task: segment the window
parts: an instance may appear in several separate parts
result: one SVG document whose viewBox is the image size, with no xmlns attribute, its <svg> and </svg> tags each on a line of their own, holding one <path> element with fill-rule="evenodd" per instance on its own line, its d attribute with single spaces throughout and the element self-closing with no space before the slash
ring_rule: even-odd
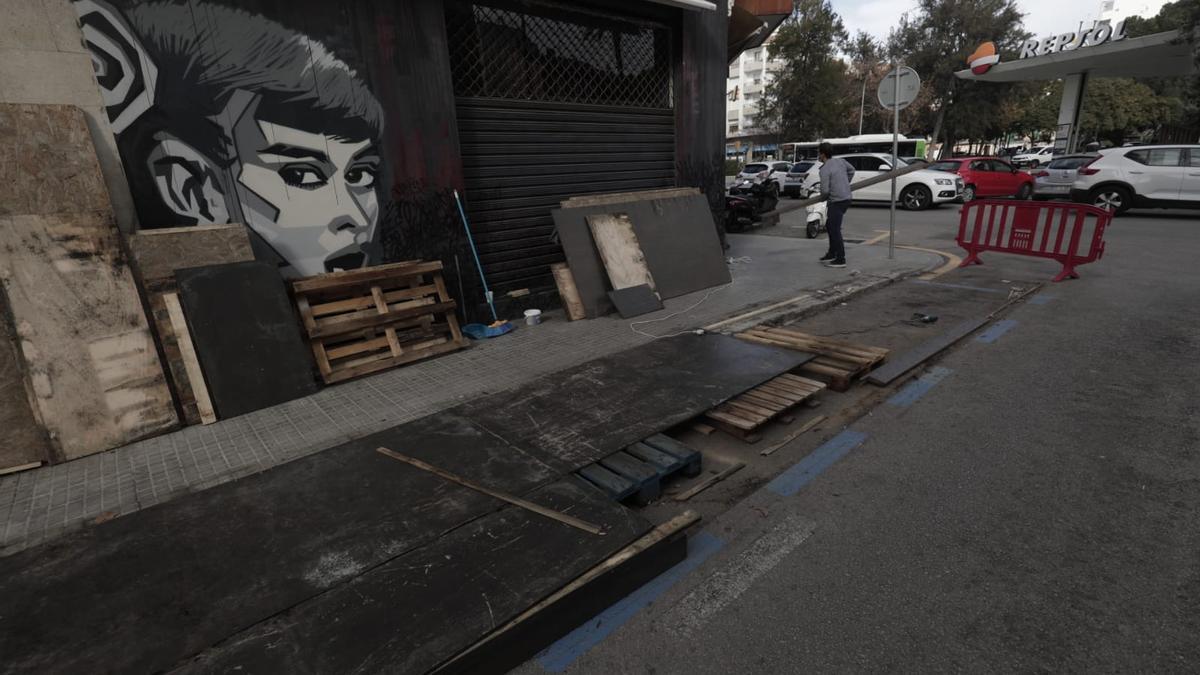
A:
<svg viewBox="0 0 1200 675">
<path fill-rule="evenodd" d="M 1093 157 L 1068 157 L 1054 160 L 1046 167 L 1049 169 L 1063 169 L 1070 170 L 1077 169 L 1081 167 L 1094 159 Z"/>
<path fill-rule="evenodd" d="M 731 123 L 728 130 L 731 132 L 735 132 L 739 131 L 739 127 L 738 123 Z"/>
<path fill-rule="evenodd" d="M 1155 148 L 1151 149 L 1136 150 L 1129 152 L 1125 155 L 1127 158 L 1144 165 L 1159 167 L 1177 167 L 1182 165 L 1183 149 L 1179 148 Z"/>
<path fill-rule="evenodd" d="M 990 162 L 986 160 L 975 160 L 970 164 L 970 169 L 976 171 L 987 171 L 991 170 L 990 166 Z"/>
<path fill-rule="evenodd" d="M 754 123 L 754 117 L 750 116 L 746 116 L 743 118 L 744 126 L 748 128 L 752 127 Z"/>
<path fill-rule="evenodd" d="M 1011 173 L 1015 170 L 1012 166 L 1005 162 L 998 160 L 991 160 L 990 163 L 992 171 L 1003 173 Z"/>
<path fill-rule="evenodd" d="M 815 163 L 810 161 L 806 161 L 804 162 L 799 162 L 793 165 L 790 170 L 790 173 L 802 174 L 808 172 Z M 1199 154 L 1197 158 L 1200 158 Z"/>
<path fill-rule="evenodd" d="M 950 161 L 940 161 L 930 165 L 928 168 L 931 170 L 950 172 L 957 172 L 960 168 L 962 162 Z"/>
<path fill-rule="evenodd" d="M 1200 167 L 1200 148 L 1193 148 L 1189 150 L 1189 161 L 1188 166 L 1193 167 Z"/>
<path fill-rule="evenodd" d="M 747 164 L 743 169 L 743 173 L 759 173 L 768 169 L 768 165 L 764 164 Z"/>
</svg>

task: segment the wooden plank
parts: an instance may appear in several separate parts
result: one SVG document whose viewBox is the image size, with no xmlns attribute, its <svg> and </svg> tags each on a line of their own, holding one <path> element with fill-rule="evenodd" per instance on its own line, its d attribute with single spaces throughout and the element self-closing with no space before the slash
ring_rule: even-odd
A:
<svg viewBox="0 0 1200 675">
<path fill-rule="evenodd" d="M 746 431 L 751 431 L 758 427 L 758 423 L 730 415 L 728 413 L 718 410 L 713 410 L 706 413 L 707 417 L 715 421 L 721 422 Z"/>
<path fill-rule="evenodd" d="M 181 354 L 182 361 L 186 369 L 192 396 L 195 402 L 203 425 L 215 423 L 217 419 L 203 374 L 178 296 L 173 292 L 163 294 L 162 298 L 167 308 L 172 329 Z"/>
<path fill-rule="evenodd" d="M 174 272 L 179 269 L 253 260 L 254 256 L 246 227 L 240 224 L 226 224 L 154 229 L 143 229 L 127 238 L 138 274 L 144 283 L 149 283 L 173 280 Z"/>
<path fill-rule="evenodd" d="M 426 315 L 453 311 L 457 303 L 453 301 L 423 305 L 390 311 L 386 314 L 356 317 L 350 320 L 319 324 L 309 332 L 310 338 L 326 338 L 349 334 L 366 328 L 383 327 L 413 318 L 422 317 Z"/>
<path fill-rule="evenodd" d="M 119 446 L 169 430 L 178 424 L 174 405 L 134 280 L 110 214 L 80 214 L 0 216 L 0 277 L 4 278 L 9 307 L 22 347 L 25 379 L 35 413 L 63 459 L 73 459 Z"/>
<path fill-rule="evenodd" d="M 580 468 L 576 473 L 605 492 L 616 501 L 621 501 L 638 491 L 638 484 L 598 464 L 593 464 Z"/>
<path fill-rule="evenodd" d="M 364 296 L 338 300 L 326 301 L 312 305 L 313 316 L 316 318 L 364 309 L 371 307 L 375 304 L 374 296 Z M 388 305 L 408 300 L 436 294 L 438 290 L 435 285 L 424 285 L 413 288 L 406 288 L 390 290 L 383 293 L 383 297 Z M 307 297 L 307 294 L 302 294 L 297 297 Z"/>
<path fill-rule="evenodd" d="M 29 383 L 24 374 L 24 364 L 15 327 L 10 321 L 5 292 L 0 283 L 0 431 L 0 466 L 20 466 L 52 459 L 52 446 L 49 437 L 38 421 L 32 406 L 33 402 L 27 391 Z"/>
<path fill-rule="evenodd" d="M 601 465 L 621 475 L 636 481 L 643 482 L 658 479 L 658 472 L 641 460 L 621 450 L 601 460 Z"/>
<path fill-rule="evenodd" d="M 752 429 L 746 429 L 726 422 L 722 420 L 710 417 L 710 422 L 720 430 L 731 435 L 744 442 L 752 444 L 759 442 L 762 437 Z"/>
<path fill-rule="evenodd" d="M 488 487 L 423 461 L 383 447 L 378 447 L 377 452 L 438 476 L 446 480 L 551 519 L 592 534 L 602 536 L 606 532 L 599 526 L 561 512 L 550 509 L 529 501 Z"/>
<path fill-rule="evenodd" d="M 691 428 L 699 433 L 706 436 L 710 435 L 716 431 L 716 429 L 710 425 L 698 422 L 693 424 Z"/>
<path fill-rule="evenodd" d="M 777 443 L 763 450 L 760 454 L 763 456 L 768 456 L 772 454 L 782 447 L 791 442 L 800 436 L 815 428 L 828 418 L 822 415 L 814 418 L 808 421 L 798 429 Z"/>
<path fill-rule="evenodd" d="M 17 473 L 41 467 L 45 463 L 42 461 L 36 461 L 18 465 L 0 468 L 0 475 L 5 475 Z"/>
<path fill-rule="evenodd" d="M 798 397 L 794 396 L 789 396 L 785 397 L 772 393 L 768 390 L 761 388 L 757 388 L 741 395 L 739 398 L 747 400 L 757 405 L 760 405 L 776 411 L 782 411 L 795 405 L 799 402 Z"/>
<path fill-rule="evenodd" d="M 793 383 L 801 387 L 805 387 L 818 392 L 826 387 L 824 383 L 793 374 L 789 373 L 781 374 L 778 379 Z"/>
<path fill-rule="evenodd" d="M 887 355 L 889 350 L 879 348 L 863 346 L 808 334 L 791 329 L 779 327 L 771 327 L 771 328 L 757 329 L 770 335 L 776 335 L 788 338 L 799 343 L 811 345 L 825 351 L 844 354 L 848 356 L 872 359 Z"/>
<path fill-rule="evenodd" d="M 661 473 L 670 474 L 684 466 L 685 461 L 642 442 L 629 445 L 626 450 L 629 454 L 658 468 Z"/>
<path fill-rule="evenodd" d="M 639 559 L 665 547 L 673 541 L 684 542 L 684 531 L 701 521 L 701 516 L 694 511 L 688 510 L 657 526 L 647 534 L 502 625 L 466 650 L 436 668 L 433 672 L 437 675 L 457 675 L 461 673 L 500 672 L 517 667 L 533 656 L 540 647 L 592 617 L 611 604 L 606 599 L 624 597 L 654 577 L 649 573 L 617 585 L 615 592 L 599 593 L 603 599 L 580 606 L 579 596 L 588 591 L 598 593 L 601 587 L 614 585 L 613 576 Z M 554 631 L 549 639 L 532 640 L 527 636 Z M 686 545 L 680 553 L 686 555 Z"/>
<path fill-rule="evenodd" d="M 551 268 L 562 303 L 570 321 L 582 320 L 586 316 L 580 296 L 570 269 L 566 263 L 553 263 Z"/>
<path fill-rule="evenodd" d="M 700 194 L 699 188 L 691 187 L 683 188 L 667 188 L 625 192 L 575 196 L 559 202 L 562 208 L 576 208 L 588 206 L 598 206 L 647 200 L 690 196 Z"/>
<path fill-rule="evenodd" d="M 406 262 L 374 266 L 357 270 L 341 271 L 304 278 L 292 282 L 293 291 L 297 293 L 306 293 L 346 288 L 368 283 L 441 271 L 443 267 L 440 261 L 430 262 Z"/>
<path fill-rule="evenodd" d="M 675 496 L 675 501 L 686 501 L 717 484 L 725 480 L 745 467 L 745 463 L 739 462 L 714 475 L 707 478 L 691 488 Z"/>
<path fill-rule="evenodd" d="M 599 214 L 585 217 L 613 289 L 622 289 L 646 284 L 653 290 L 655 285 L 631 222 L 627 214 Z"/>
<path fill-rule="evenodd" d="M 867 381 L 878 386 L 886 386 L 899 377 L 990 322 L 990 315 L 960 322 L 943 333 L 894 358 L 888 363 L 870 373 L 867 377 Z"/>
<path fill-rule="evenodd" d="M 329 384 L 340 382 L 430 357 L 455 351 L 464 348 L 463 344 L 448 341 L 443 344 L 409 348 L 402 356 L 389 358 L 376 362 L 343 369 L 336 369 L 324 380 Z"/>
<path fill-rule="evenodd" d="M 742 398 L 744 397 L 738 397 L 733 399 L 718 407 L 718 410 L 724 410 L 728 408 L 736 409 L 734 414 L 751 419 L 761 419 L 764 423 L 781 411 L 777 408 L 770 408 L 762 407 Z"/>
</svg>

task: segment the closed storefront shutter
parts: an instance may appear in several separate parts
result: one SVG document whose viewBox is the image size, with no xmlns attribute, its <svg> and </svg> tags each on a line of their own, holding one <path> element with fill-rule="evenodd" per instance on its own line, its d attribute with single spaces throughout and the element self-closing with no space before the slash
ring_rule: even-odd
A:
<svg viewBox="0 0 1200 675">
<path fill-rule="evenodd" d="M 609 16 L 567 10 L 555 5 L 451 2 L 447 11 L 468 215 L 489 282 L 496 292 L 554 286 L 548 265 L 563 259 L 560 247 L 551 239 L 554 229 L 550 211 L 570 196 L 669 187 L 675 185 L 675 128 L 671 105 L 670 32 L 664 27 Z"/>
</svg>

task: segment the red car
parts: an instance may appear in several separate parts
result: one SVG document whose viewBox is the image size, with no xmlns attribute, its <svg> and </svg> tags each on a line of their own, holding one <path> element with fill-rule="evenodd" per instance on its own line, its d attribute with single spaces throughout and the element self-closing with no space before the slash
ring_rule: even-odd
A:
<svg viewBox="0 0 1200 675">
<path fill-rule="evenodd" d="M 1021 200 L 1031 199 L 1034 192 L 1035 181 L 1032 175 L 1021 170 L 1004 160 L 992 157 L 967 157 L 935 162 L 928 169 L 957 173 L 964 180 L 963 201 L 972 201 L 977 198 L 1002 197 L 1014 197 Z"/>
</svg>

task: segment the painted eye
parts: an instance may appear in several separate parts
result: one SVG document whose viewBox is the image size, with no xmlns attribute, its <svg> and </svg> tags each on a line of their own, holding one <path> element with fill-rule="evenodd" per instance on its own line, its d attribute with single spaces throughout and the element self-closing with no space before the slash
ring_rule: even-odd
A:
<svg viewBox="0 0 1200 675">
<path fill-rule="evenodd" d="M 289 165 L 279 169 L 279 174 L 285 183 L 290 186 L 308 190 L 319 188 L 327 183 L 326 177 L 317 169 L 308 165 Z"/>
<path fill-rule="evenodd" d="M 374 186 L 376 182 L 376 170 L 372 167 L 361 166 L 359 167 L 353 167 L 346 171 L 345 175 L 345 179 L 348 184 L 355 187 L 364 188 L 369 188 Z"/>
</svg>

